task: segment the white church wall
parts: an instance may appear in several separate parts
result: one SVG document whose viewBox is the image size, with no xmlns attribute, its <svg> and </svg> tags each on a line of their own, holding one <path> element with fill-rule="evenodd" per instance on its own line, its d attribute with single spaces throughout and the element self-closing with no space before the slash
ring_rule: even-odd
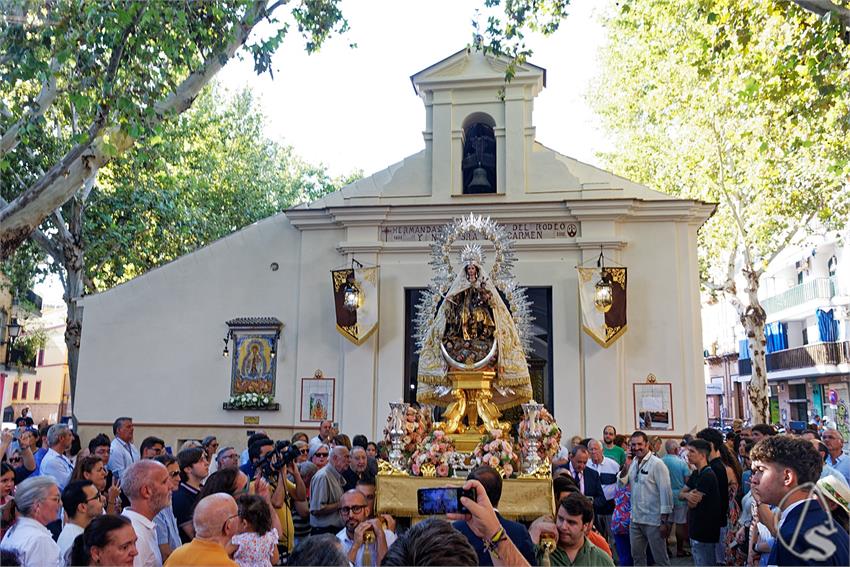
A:
<svg viewBox="0 0 850 567">
<path fill-rule="evenodd" d="M 118 415 L 141 416 L 144 422 L 166 424 L 242 424 L 242 413 L 222 411 L 222 404 L 230 395 L 230 360 L 221 356 L 227 320 L 242 316 L 275 316 L 284 322 L 277 365 L 276 397 L 283 405 L 276 422 L 293 423 L 292 406 L 285 401 L 294 395 L 295 357 L 301 234 L 281 215 L 256 224 L 109 291 L 83 299 L 84 321 L 75 410 L 82 423 L 110 424 Z M 269 269 L 272 262 L 280 264 L 277 272 Z"/>
</svg>

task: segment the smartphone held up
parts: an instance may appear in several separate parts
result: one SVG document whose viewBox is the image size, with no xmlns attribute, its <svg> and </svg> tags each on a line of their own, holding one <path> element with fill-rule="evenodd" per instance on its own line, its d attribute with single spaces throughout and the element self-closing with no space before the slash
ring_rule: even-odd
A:
<svg viewBox="0 0 850 567">
<path fill-rule="evenodd" d="M 461 503 L 461 497 L 464 496 L 474 500 L 476 496 L 475 490 L 464 490 L 459 487 L 440 487 L 436 488 L 421 488 L 417 490 L 418 510 L 419 516 L 442 515 L 453 513 L 467 513 L 468 511 Z"/>
</svg>

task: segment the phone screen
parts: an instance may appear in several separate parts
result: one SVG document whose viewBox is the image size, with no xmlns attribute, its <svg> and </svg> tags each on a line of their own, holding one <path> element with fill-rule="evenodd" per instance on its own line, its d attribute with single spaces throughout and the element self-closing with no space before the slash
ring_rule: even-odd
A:
<svg viewBox="0 0 850 567">
<path fill-rule="evenodd" d="M 438 488 L 422 488 L 417 490 L 418 506 L 418 512 L 420 516 L 439 515 L 443 515 L 449 513 L 466 513 L 467 509 L 463 507 L 460 501 L 461 496 L 474 497 L 471 491 L 465 491 L 458 487 L 442 487 Z"/>
</svg>

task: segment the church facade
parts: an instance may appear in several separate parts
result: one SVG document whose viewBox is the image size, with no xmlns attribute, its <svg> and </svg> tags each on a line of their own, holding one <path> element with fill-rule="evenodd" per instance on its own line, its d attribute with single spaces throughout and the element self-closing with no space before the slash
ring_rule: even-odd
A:
<svg viewBox="0 0 850 567">
<path fill-rule="evenodd" d="M 527 289 L 534 320 L 530 364 L 535 396 L 552 410 L 565 435 L 599 436 L 606 423 L 626 432 L 642 424 L 639 407 L 666 412 L 668 420 L 660 434 L 682 434 L 706 423 L 697 256 L 697 230 L 713 212 L 713 204 L 674 198 L 560 154 L 534 141 L 533 101 L 545 84 L 545 70 L 526 62 L 507 86 L 504 82 L 505 64 L 497 58 L 463 50 L 410 77 L 425 106 L 424 150 L 325 197 L 250 226 L 118 287 L 83 299 L 84 317 L 75 411 L 84 435 L 107 431 L 116 416 L 134 417 L 137 442 L 149 433 L 165 434 L 169 445 L 215 432 L 222 444 L 244 445 L 246 431 L 262 429 L 279 438 L 319 427 L 305 407 L 307 390 L 325 392 L 318 400 L 343 432 L 380 439 L 391 402 L 416 398 L 415 307 L 432 276 L 430 243 L 441 226 L 469 213 L 491 218 L 508 229 L 516 250 L 515 277 Z M 280 321 L 272 346 L 275 410 L 223 409 L 231 394 L 231 359 L 222 357 L 222 336 L 227 339 L 232 321 Z M 583 331 L 576 266 L 596 261 L 601 251 L 607 260 L 628 267 L 628 331 L 605 349 Z M 330 270 L 353 261 L 377 267 L 376 330 L 358 345 L 338 333 Z M 658 382 L 655 389 L 645 390 L 650 374 Z M 318 369 L 326 382 L 314 382 Z"/>
</svg>

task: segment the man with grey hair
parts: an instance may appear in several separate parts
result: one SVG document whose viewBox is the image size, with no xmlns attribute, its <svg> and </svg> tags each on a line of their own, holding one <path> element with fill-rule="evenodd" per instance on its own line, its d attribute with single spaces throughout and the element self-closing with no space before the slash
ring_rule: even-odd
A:
<svg viewBox="0 0 850 567">
<path fill-rule="evenodd" d="M 327 533 L 337 534 L 344 525 L 339 512 L 339 502 L 343 494 L 344 479 L 342 474 L 349 466 L 349 450 L 344 446 L 336 446 L 331 450 L 330 463 L 319 470 L 311 480 L 309 507 L 310 514 L 311 534 L 316 535 Z"/>
<path fill-rule="evenodd" d="M 237 566 L 235 562 L 230 559 L 225 547 L 238 530 L 239 524 L 238 508 L 234 499 L 231 495 L 223 493 L 215 493 L 200 500 L 197 505 L 193 517 L 193 525 L 195 533 L 193 540 L 174 551 L 166 562 L 166 566 L 213 565 Z"/>
<path fill-rule="evenodd" d="M 142 460 L 134 463 L 124 470 L 121 480 L 121 487 L 130 502 L 130 507 L 124 509 L 122 515 L 130 519 L 138 539 L 136 543 L 138 554 L 134 559 L 134 567 L 158 567 L 162 565 L 161 553 L 158 544 L 154 519 L 157 514 L 171 503 L 171 484 L 169 475 L 165 466 L 155 460 Z"/>
<path fill-rule="evenodd" d="M 598 531 L 606 538 L 610 538 L 609 528 L 615 505 L 614 498 L 617 485 L 617 476 L 620 470 L 620 465 L 613 459 L 604 455 L 604 448 L 601 442 L 595 439 L 589 439 L 587 445 L 590 458 L 586 468 L 596 471 L 598 474 L 604 498 L 604 505 L 601 499 L 594 503 L 595 520 L 594 521 Z"/>
<path fill-rule="evenodd" d="M 350 466 L 343 472 L 344 486 L 343 488 L 345 492 L 355 489 L 358 481 L 374 477 L 368 470 L 368 457 L 364 448 L 359 446 L 353 446 L 350 451 Z"/>
<path fill-rule="evenodd" d="M 42 460 L 40 466 L 40 476 L 49 476 L 55 479 L 61 492 L 67 485 L 73 472 L 74 466 L 65 454 L 70 448 L 73 441 L 73 436 L 66 424 L 55 424 L 49 428 L 47 436 L 47 442 L 49 449 Z"/>
<path fill-rule="evenodd" d="M 215 470 L 234 469 L 239 469 L 239 456 L 234 447 L 224 447 L 218 451 L 215 457 L 215 463 L 216 467 Z M 211 466 L 210 472 L 214 472 Z"/>
<path fill-rule="evenodd" d="M 134 426 L 132 418 L 128 417 L 118 417 L 113 424 L 113 433 L 115 437 L 112 441 L 110 447 L 110 454 L 108 464 L 108 468 L 115 476 L 120 478 L 124 470 L 135 462 L 141 460 L 141 456 L 139 451 L 133 443 L 134 433 Z"/>
<path fill-rule="evenodd" d="M 46 525 L 56 520 L 61 508 L 61 496 L 56 482 L 51 476 L 40 476 L 27 478 L 16 488 L 15 503 L 19 515 L 17 520 L 7 532 L 0 544 L 0 550 L 10 551 L 16 554 L 22 566 L 61 567 L 65 564 L 58 547 Z"/>
<path fill-rule="evenodd" d="M 827 428 L 822 435 L 822 439 L 827 448 L 828 452 L 826 463 L 841 473 L 845 480 L 850 484 L 850 456 L 844 452 L 844 436 L 838 429 L 832 428 Z"/>
</svg>

